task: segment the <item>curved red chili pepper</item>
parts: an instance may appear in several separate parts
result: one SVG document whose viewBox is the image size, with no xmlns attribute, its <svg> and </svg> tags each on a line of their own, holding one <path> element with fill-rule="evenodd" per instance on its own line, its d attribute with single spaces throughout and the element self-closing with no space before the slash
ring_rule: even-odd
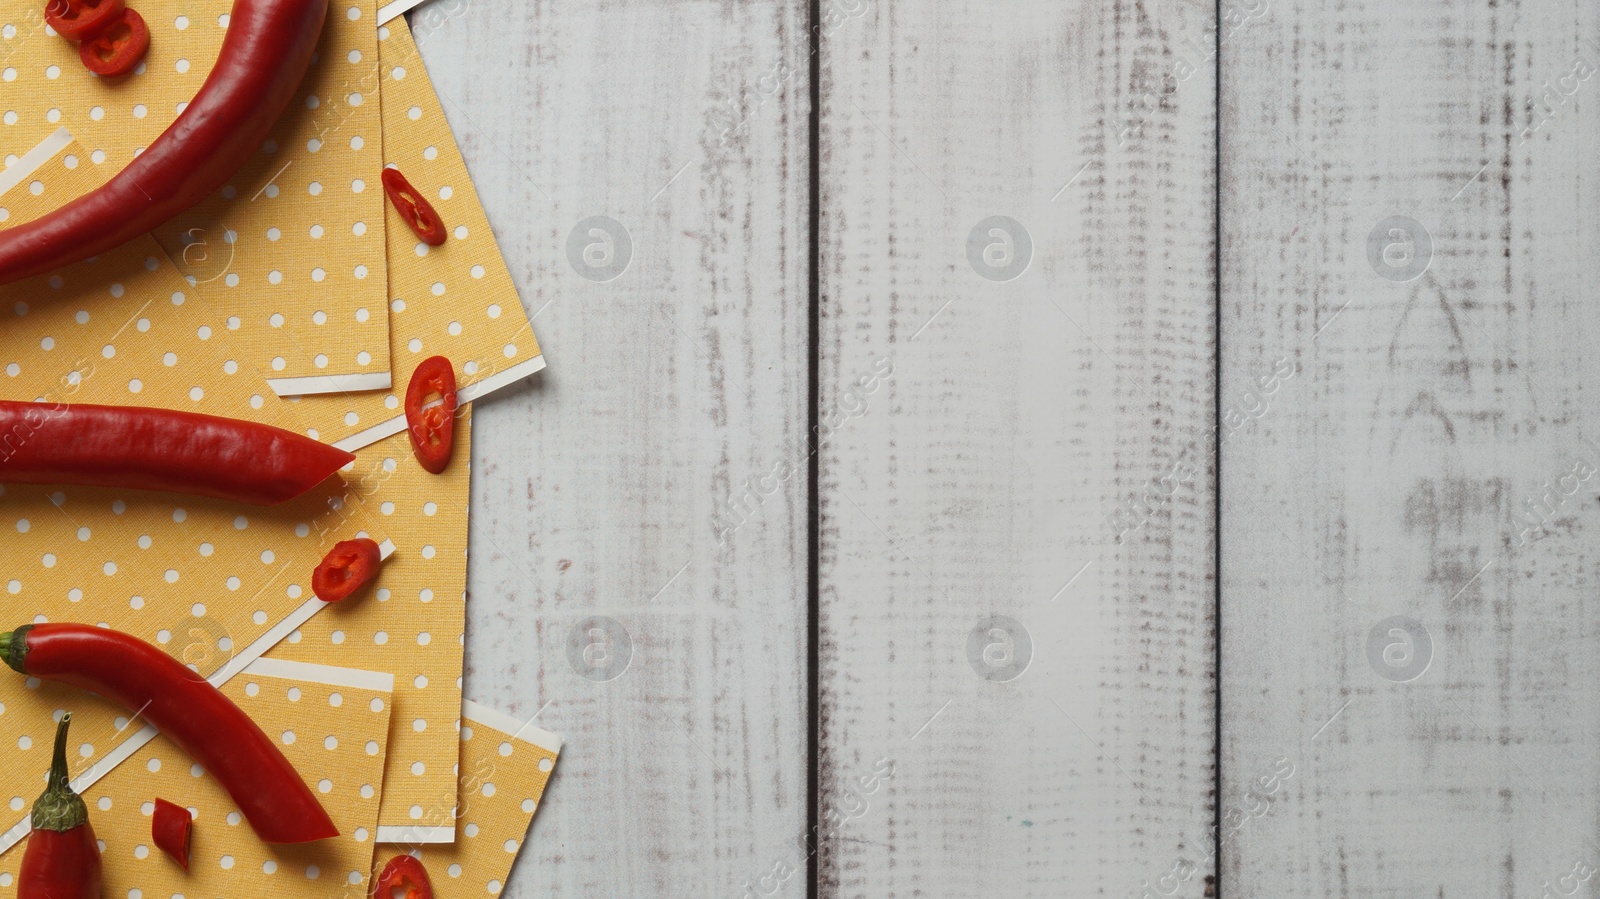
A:
<svg viewBox="0 0 1600 899">
<path fill-rule="evenodd" d="M 453 450 L 454 415 L 458 406 L 457 388 L 452 364 L 447 357 L 435 356 L 423 361 L 413 373 L 406 395 L 405 410 L 409 433 L 415 456 L 424 469 L 434 474 L 441 474 L 449 463 Z M 441 401 L 438 405 L 424 408 L 427 397 L 437 393 Z"/>
<path fill-rule="evenodd" d="M 71 41 L 81 41 L 95 38 L 121 17 L 125 8 L 124 0 L 51 0 L 46 8 L 45 21 L 59 35 Z"/>
<path fill-rule="evenodd" d="M 152 839 L 156 846 L 173 859 L 185 870 L 189 870 L 189 858 L 190 842 L 193 819 L 188 810 L 158 796 L 154 802 L 152 818 Z"/>
<path fill-rule="evenodd" d="M 177 411 L 135 407 L 30 403 L 0 400 L 0 483 L 50 484 L 115 487 L 183 493 L 259 505 L 274 505 L 305 493 L 354 459 L 352 454 L 289 431 L 257 423 Z"/>
<path fill-rule="evenodd" d="M 66 712 L 58 724 L 47 787 L 32 808 L 31 831 L 19 871 L 17 890 L 17 899 L 102 899 L 102 865 L 99 847 L 83 801 L 70 787 L 66 756 L 67 734 L 72 715 Z"/>
<path fill-rule="evenodd" d="M 391 899 L 399 889 L 401 899 L 434 899 L 430 879 L 419 858 L 406 854 L 394 857 L 384 867 L 377 878 L 373 895 L 379 899 Z"/>
<path fill-rule="evenodd" d="M 312 581 L 314 595 L 325 602 L 335 602 L 345 599 L 373 579 L 381 563 L 381 547 L 370 538 L 357 538 L 336 544 L 314 571 Z"/>
<path fill-rule="evenodd" d="M 11 633 L 0 633 L 0 658 L 19 673 L 86 689 L 125 707 L 156 728 L 211 774 L 227 791 L 261 840 L 271 843 L 303 843 L 339 835 L 323 807 L 273 741 L 241 709 L 209 683 L 158 648 L 127 634 L 85 624 L 48 623 L 21 627 Z"/>
<path fill-rule="evenodd" d="M 0 286 L 104 253 L 165 223 L 222 187 L 258 149 L 299 89 L 319 40 L 329 0 L 235 0 L 227 32 L 216 65 L 197 94 L 172 125 L 105 185 L 36 220 L 0 232 Z"/>
<path fill-rule="evenodd" d="M 399 170 L 394 168 L 384 168 L 381 177 L 386 195 L 402 218 L 421 241 L 431 246 L 441 246 L 446 242 L 447 232 L 444 223 L 431 203 L 416 190 Z"/>
<path fill-rule="evenodd" d="M 144 19 L 135 9 L 125 9 L 121 17 L 112 23 L 96 36 L 85 40 L 79 46 L 80 60 L 87 69 L 104 78 L 122 77 L 133 71 L 146 55 L 150 44 L 150 33 Z"/>
</svg>

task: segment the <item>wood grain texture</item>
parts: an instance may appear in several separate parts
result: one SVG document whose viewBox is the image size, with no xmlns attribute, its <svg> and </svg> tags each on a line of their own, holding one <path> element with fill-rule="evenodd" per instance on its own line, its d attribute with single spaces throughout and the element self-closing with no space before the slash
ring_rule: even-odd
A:
<svg viewBox="0 0 1600 899">
<path fill-rule="evenodd" d="M 1255 411 L 1222 450 L 1223 721 L 1224 893 L 1230 896 L 1501 896 L 1592 895 L 1600 802 L 1592 777 L 1600 758 L 1592 533 L 1600 458 L 1592 401 L 1600 323 L 1594 303 L 1597 118 L 1600 10 L 1588 3 L 1351 2 L 1335 4 L 1290 0 L 1244 27 L 1223 47 L 1223 405 Z M 1266 397 L 1248 398 L 1282 358 L 1295 370 Z"/>
<path fill-rule="evenodd" d="M 828 0 L 844 13 L 822 38 L 821 304 L 822 896 L 1138 896 L 1170 877 L 1179 895 L 1201 897 L 1210 877 L 1214 734 L 1214 493 L 1209 436 L 1214 394 L 1213 198 L 1214 94 L 1211 4 L 995 4 L 966 0 L 898 4 Z M 995 281 L 1021 253 L 1026 232 L 1032 260 L 1015 280 Z M 1016 222 L 984 225 L 969 260 L 971 232 L 992 215 Z M 1024 654 L 1022 632 L 1031 640 L 1031 664 L 1009 681 Z M 881 759 L 894 763 L 886 783 L 870 776 Z M 893 375 L 862 384 L 885 359 Z"/>
<path fill-rule="evenodd" d="M 795 2 L 437 2 L 412 14 L 423 50 L 551 367 L 531 383 L 484 403 L 476 412 L 466 695 L 568 737 L 556 774 L 505 896 L 731 896 L 796 848 L 806 823 L 806 509 L 803 475 L 764 499 L 748 523 L 718 541 L 718 509 L 746 479 L 768 472 L 786 443 L 800 439 L 806 422 L 808 140 L 803 5 Z M 568 237 L 580 220 L 599 214 L 620 223 L 631 236 L 632 258 L 620 277 L 602 282 L 582 277 L 568 257 Z M 607 616 L 632 640 L 631 662 L 614 681 L 590 681 L 567 656 L 573 629 L 586 616 Z M 620 634 L 580 635 L 592 661 L 620 652 Z M 722 139 L 739 102 L 753 110 L 742 128 Z M 781 62 L 791 73 L 763 78 Z"/>
</svg>

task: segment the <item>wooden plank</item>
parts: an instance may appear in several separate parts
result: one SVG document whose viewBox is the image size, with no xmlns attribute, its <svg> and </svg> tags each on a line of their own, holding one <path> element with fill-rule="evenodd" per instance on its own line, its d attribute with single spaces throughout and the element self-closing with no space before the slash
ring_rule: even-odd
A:
<svg viewBox="0 0 1600 899">
<path fill-rule="evenodd" d="M 735 895 L 797 844 L 806 822 L 806 510 L 803 478 L 790 481 L 724 542 L 714 526 L 720 503 L 748 478 L 768 472 L 783 445 L 803 436 L 807 396 L 807 123 L 803 4 L 790 0 L 719 4 L 589 2 L 473 3 L 444 0 L 413 13 L 423 49 L 549 361 L 547 373 L 476 410 L 466 694 L 568 737 L 554 780 L 505 896 Z M 754 111 L 742 129 L 723 141 L 731 110 L 742 98 Z M 765 77 L 780 62 L 791 75 Z"/>
<path fill-rule="evenodd" d="M 1584 390 L 1600 373 L 1593 347 L 1600 321 L 1592 295 L 1598 181 L 1592 175 L 1600 124 L 1592 114 L 1600 54 L 1600 8 L 1571 0 L 1525 6 L 1436 0 L 1407 4 L 1289 0 L 1240 29 L 1223 47 L 1223 404 L 1243 413 L 1222 454 L 1224 892 L 1231 896 L 1537 896 L 1574 894 L 1600 865 L 1594 825 L 1600 803 L 1592 774 L 1600 760 L 1593 597 L 1596 423 Z M 1282 361 L 1294 372 L 1265 392 L 1256 384 Z"/>
<path fill-rule="evenodd" d="M 829 0 L 822 58 L 821 293 L 822 896 L 1140 895 L 1168 883 L 1197 898 L 1211 873 L 1214 707 L 1213 484 L 1209 436 L 1214 394 L 1213 193 L 1214 103 L 1210 4 L 993 4 L 970 0 L 897 4 Z"/>
</svg>

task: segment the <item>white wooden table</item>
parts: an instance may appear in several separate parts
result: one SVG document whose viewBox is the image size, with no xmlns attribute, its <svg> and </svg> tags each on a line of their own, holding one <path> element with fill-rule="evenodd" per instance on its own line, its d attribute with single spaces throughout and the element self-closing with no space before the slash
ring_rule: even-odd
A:
<svg viewBox="0 0 1600 899">
<path fill-rule="evenodd" d="M 1600 866 L 1600 731 L 1594 549 L 1600 444 L 1585 391 L 1600 364 L 1595 272 L 1600 239 L 1600 8 L 1585 2 L 1158 0 L 1148 3 L 804 0 L 452 0 L 448 15 L 416 14 L 425 54 L 551 363 L 547 373 L 476 412 L 468 694 L 565 734 L 570 741 L 507 896 L 1186 896 L 1311 896 L 1592 896 Z"/>
</svg>

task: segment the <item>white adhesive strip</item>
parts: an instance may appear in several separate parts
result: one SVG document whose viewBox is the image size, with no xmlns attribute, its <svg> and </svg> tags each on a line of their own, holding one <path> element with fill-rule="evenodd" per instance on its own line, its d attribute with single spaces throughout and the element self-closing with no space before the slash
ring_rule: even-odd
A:
<svg viewBox="0 0 1600 899">
<path fill-rule="evenodd" d="M 541 355 L 458 389 L 458 403 L 462 405 L 478 400 L 494 392 L 543 370 L 547 366 Z M 349 452 L 355 452 L 381 440 L 405 430 L 406 426 L 405 418 L 401 416 L 377 424 L 347 437 L 333 444 L 336 448 Z"/>
<path fill-rule="evenodd" d="M 383 844 L 401 844 L 410 845 L 433 844 L 447 844 L 455 842 L 455 828 L 451 826 L 407 826 L 379 825 L 376 831 L 375 842 Z"/>
<path fill-rule="evenodd" d="M 462 403 L 473 402 L 542 370 L 547 366 L 541 354 L 462 388 L 458 391 L 458 400 Z"/>
<path fill-rule="evenodd" d="M 391 0 L 391 2 L 384 4 L 379 8 L 377 16 L 377 24 L 383 25 L 423 3 L 427 0 Z"/>
<path fill-rule="evenodd" d="M 208 679 L 215 686 L 219 687 L 257 660 L 269 649 L 297 629 L 328 604 L 313 596 L 282 620 L 270 628 L 247 647 L 238 653 Z"/>
<path fill-rule="evenodd" d="M 292 397 L 335 393 L 360 392 L 389 389 L 393 384 L 389 371 L 382 372 L 288 378 L 267 378 L 268 385 L 278 397 Z"/>
<path fill-rule="evenodd" d="M 245 668 L 243 673 L 253 676 L 271 677 L 352 689 L 362 689 L 393 693 L 395 676 L 391 673 L 339 667 L 319 664 L 267 658 L 259 658 Z"/>
<path fill-rule="evenodd" d="M 463 704 L 462 716 L 466 721 L 483 725 L 499 731 L 552 752 L 559 754 L 563 741 L 562 737 L 534 726 L 529 722 L 520 721 L 513 716 L 467 699 Z"/>
<path fill-rule="evenodd" d="M 0 172 L 0 197 L 33 175 L 45 163 L 59 153 L 72 142 L 74 136 L 64 127 L 58 129 L 43 141 L 23 155 L 14 163 Z"/>
<path fill-rule="evenodd" d="M 406 426 L 405 419 L 403 417 L 390 419 L 345 438 L 333 444 L 336 448 L 349 452 L 354 452 L 390 436 L 404 431 Z"/>
</svg>

